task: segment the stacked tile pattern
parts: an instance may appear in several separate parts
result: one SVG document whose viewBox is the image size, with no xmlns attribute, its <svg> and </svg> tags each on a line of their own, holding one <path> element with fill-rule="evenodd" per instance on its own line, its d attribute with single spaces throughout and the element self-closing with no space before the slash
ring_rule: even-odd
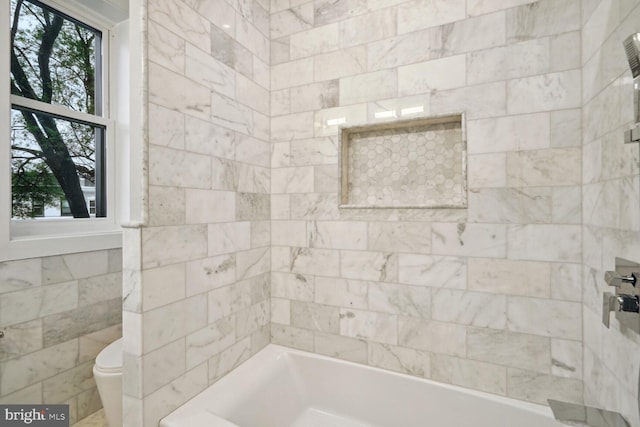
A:
<svg viewBox="0 0 640 427">
<path fill-rule="evenodd" d="M 612 313 L 610 330 L 602 325 L 602 293 L 614 291 L 603 281 L 604 271 L 615 269 L 615 256 L 640 263 L 640 197 L 638 144 L 623 144 L 623 133 L 633 125 L 633 83 L 622 41 L 633 33 L 640 32 L 640 2 L 636 0 L 609 1 L 609 0 L 583 2 L 582 18 L 583 22 L 582 44 L 583 66 L 583 216 L 584 262 L 583 275 L 585 400 L 588 404 L 621 412 L 635 426 L 640 424 L 638 413 L 638 390 L 640 337 L 631 331 L 622 329 Z"/>
<path fill-rule="evenodd" d="M 269 342 L 270 201 L 269 82 L 268 3 L 250 0 L 236 2 L 212 1 L 153 0 L 145 3 L 148 94 L 148 166 L 147 217 L 143 227 L 124 230 L 124 307 L 125 347 L 124 420 L 126 426 L 146 427 L 157 426 L 159 420 L 235 367 Z"/>
<path fill-rule="evenodd" d="M 381 0 L 308 1 L 274 0 L 271 5 L 271 88 L 272 342 L 529 401 L 545 403 L 547 398 L 581 402 L 583 396 L 581 275 L 582 271 L 581 183 L 582 175 L 581 124 L 581 1 Z M 381 122 L 392 110 L 401 119 L 465 112 L 468 156 L 468 209 L 338 209 L 338 127 Z M 400 117 L 403 110 L 417 113 Z"/>
<path fill-rule="evenodd" d="M 121 336 L 122 305 L 121 301 L 122 279 L 122 251 L 117 249 L 21 260 L 0 263 L 0 328 L 4 330 L 6 336 L 0 340 L 0 404 L 68 404 L 72 423 L 98 410 L 101 406 L 92 371 L 95 359 L 100 350 Z"/>
</svg>

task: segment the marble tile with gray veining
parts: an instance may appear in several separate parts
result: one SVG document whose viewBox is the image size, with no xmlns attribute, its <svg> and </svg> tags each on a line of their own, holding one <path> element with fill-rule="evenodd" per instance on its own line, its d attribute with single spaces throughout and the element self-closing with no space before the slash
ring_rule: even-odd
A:
<svg viewBox="0 0 640 427">
<path fill-rule="evenodd" d="M 273 138 L 276 142 L 285 141 L 289 141 L 297 139 L 307 139 L 313 136 L 313 112 L 305 112 L 301 113 L 290 114 L 285 116 L 275 117 L 271 119 L 271 126 Z"/>
<path fill-rule="evenodd" d="M 442 46 L 441 51 L 443 56 L 447 56 L 467 52 L 477 51 L 497 46 L 501 46 L 505 44 L 506 34 L 505 11 L 500 11 L 495 13 L 489 14 L 474 18 L 470 18 L 447 24 L 442 27 Z"/>
<path fill-rule="evenodd" d="M 270 258 L 270 248 L 266 247 L 267 248 L 258 248 L 245 251 L 241 251 L 236 254 L 236 273 L 237 279 L 246 279 L 258 275 L 269 272 L 271 263 Z"/>
<path fill-rule="evenodd" d="M 447 255 L 472 256 L 479 253 L 486 257 L 505 258 L 507 251 L 507 230 L 504 225 L 498 224 L 432 223 L 432 253 Z"/>
<path fill-rule="evenodd" d="M 523 40 L 561 33 L 580 29 L 581 19 L 580 0 L 574 0 L 561 3 L 550 0 L 545 0 L 527 4 L 507 10 L 507 41 Z"/>
<path fill-rule="evenodd" d="M 168 187 L 151 185 L 149 187 L 149 226 L 155 226 L 178 225 L 184 224 L 186 220 L 186 209 L 185 190 L 181 188 Z"/>
<path fill-rule="evenodd" d="M 209 373 L 209 382 L 212 383 L 216 381 L 237 367 L 251 356 L 251 341 L 249 337 L 246 337 L 223 351 L 218 355 L 210 359 L 208 363 Z"/>
<path fill-rule="evenodd" d="M 305 351 L 313 351 L 314 345 L 314 333 L 309 330 L 296 328 L 291 326 L 275 324 L 271 323 L 271 328 L 272 343 L 291 347 Z"/>
<path fill-rule="evenodd" d="M 339 106 L 340 102 L 340 87 L 338 79 L 296 87 L 290 89 L 290 112 L 294 113 L 299 112 L 317 110 Z"/>
<path fill-rule="evenodd" d="M 167 415 L 203 390 L 208 386 L 208 368 L 206 362 L 192 369 L 176 379 L 144 398 L 143 403 L 144 407 L 143 412 L 145 421 L 143 427 L 149 427 L 158 425 L 161 418 Z"/>
<path fill-rule="evenodd" d="M 368 363 L 372 366 L 425 378 L 431 377 L 431 355 L 429 352 L 385 344 L 370 342 L 368 345 Z"/>
<path fill-rule="evenodd" d="M 291 301 L 291 325 L 298 328 L 306 329 L 333 334 L 338 334 L 340 331 L 340 315 L 339 308 L 330 306 L 313 303 L 297 301 Z"/>
<path fill-rule="evenodd" d="M 367 363 L 367 347 L 372 344 L 366 341 L 342 336 L 318 332 L 314 332 L 314 352 L 341 359 L 359 363 Z"/>
<path fill-rule="evenodd" d="M 466 83 L 466 64 L 465 55 L 458 55 L 399 67 L 398 70 L 398 95 L 403 96 L 432 92 L 464 87 Z"/>
<path fill-rule="evenodd" d="M 185 115 L 181 112 L 170 109 L 156 104 L 150 103 L 148 107 L 148 121 L 154 125 L 149 127 L 149 140 L 151 144 L 178 149 L 183 149 L 185 146 Z"/>
<path fill-rule="evenodd" d="M 509 368 L 507 372 L 507 377 L 508 397 L 543 404 L 549 399 L 553 399 L 581 404 L 583 399 L 582 392 L 583 385 L 581 380 L 566 378 L 562 378 L 545 374 L 517 369 Z"/>
<path fill-rule="evenodd" d="M 150 352 L 167 344 L 197 331 L 203 328 L 207 325 L 207 296 L 202 294 L 179 301 L 144 313 L 143 320 L 145 327 L 142 334 L 142 349 L 144 353 Z M 167 325 L 166 319 L 173 319 L 170 325 Z"/>
<path fill-rule="evenodd" d="M 210 121 L 214 123 L 232 130 L 246 134 L 251 135 L 253 131 L 253 116 L 250 109 L 246 106 L 231 98 L 226 97 L 213 92 L 211 95 L 211 112 Z"/>
<path fill-rule="evenodd" d="M 201 188 L 206 189 L 211 187 L 212 172 L 211 167 L 211 157 L 204 155 L 177 150 L 151 145 L 149 151 L 149 182 L 151 185 L 179 187 Z"/>
<path fill-rule="evenodd" d="M 276 272 L 271 272 L 271 296 L 277 298 L 281 298 L 289 300 L 309 301 L 313 301 L 314 297 L 314 286 L 316 278 L 311 275 L 295 274 Z"/>
<path fill-rule="evenodd" d="M 250 248 L 250 222 L 235 222 L 231 223 L 208 224 L 208 242 L 209 246 L 208 251 L 209 255 L 215 255 L 228 254 L 242 250 L 246 250 Z"/>
<path fill-rule="evenodd" d="M 466 16 L 466 5 L 464 0 L 438 0 L 434 1 L 420 0 L 414 0 L 401 4 L 398 8 L 398 32 L 404 33 L 426 28 L 439 26 L 448 23 L 464 19 Z"/>
<path fill-rule="evenodd" d="M 402 316 L 399 318 L 398 331 L 398 344 L 403 347 L 407 347 L 415 349 L 457 356 L 464 356 L 467 350 L 466 335 L 466 327 L 454 324 Z"/>
<path fill-rule="evenodd" d="M 433 301 L 432 318 L 439 321 L 459 324 L 498 329 L 504 329 L 507 324 L 507 296 L 484 293 L 447 289 L 434 289 L 432 296 Z"/>
<path fill-rule="evenodd" d="M 43 340 L 43 333 L 42 322 L 39 318 L 28 322 L 16 324 L 11 326 L 3 326 L 4 336 L 0 341 L 0 362 L 12 359 L 17 359 L 23 356 L 41 349 Z"/>
<path fill-rule="evenodd" d="M 431 249 L 431 228 L 429 223 L 415 222 L 370 222 L 368 228 L 368 250 L 420 253 L 430 253 Z"/>
<path fill-rule="evenodd" d="M 377 311 L 404 316 L 426 319 L 431 319 L 432 307 L 431 289 L 426 287 L 408 286 L 390 283 L 386 283 L 370 282 L 368 289 L 368 308 L 373 311 Z"/>
<path fill-rule="evenodd" d="M 292 61 L 272 66 L 271 77 L 271 90 L 277 90 L 308 84 L 314 82 L 314 63 L 313 58 L 306 58 L 298 60 Z"/>
<path fill-rule="evenodd" d="M 112 300 L 100 302 L 100 303 L 75 309 L 52 315 L 43 318 L 43 344 L 45 348 L 59 343 L 63 343 L 78 337 L 104 329 L 108 327 L 116 325 L 122 322 L 122 298 L 117 298 Z"/>
<path fill-rule="evenodd" d="M 551 360 L 552 364 L 551 371 L 551 375 L 568 378 L 583 379 L 583 350 L 581 341 L 573 341 L 557 339 L 552 339 L 551 344 Z"/>
<path fill-rule="evenodd" d="M 163 0 L 158 0 L 149 7 L 148 14 L 149 18 L 176 34 L 195 45 L 205 50 L 209 50 L 211 45 L 210 40 L 210 23 L 195 11 L 183 3 L 175 3 L 171 1 Z"/>
<path fill-rule="evenodd" d="M 322 138 L 317 138 L 306 140 L 299 140 L 291 144 L 289 152 L 289 157 L 291 165 L 299 166 L 310 165 L 336 165 L 338 162 L 338 142 L 336 137 L 326 137 Z"/>
<path fill-rule="evenodd" d="M 551 268 L 549 263 L 543 262 L 523 261 L 499 259 L 479 258 L 474 257 L 468 259 L 468 289 L 481 292 L 489 292 L 495 294 L 518 295 L 545 298 L 551 297 Z"/>
<path fill-rule="evenodd" d="M 321 81 L 330 80 L 342 77 L 354 75 L 367 71 L 367 48 L 363 45 L 349 48 L 344 48 L 331 52 L 315 56 L 315 60 L 313 64 L 313 74 L 316 81 Z"/>
<path fill-rule="evenodd" d="M 151 393 L 166 384 L 184 374 L 186 370 L 186 353 L 185 340 L 180 339 L 144 355 L 143 354 L 142 361 L 142 388 L 143 396 Z"/>
<path fill-rule="evenodd" d="M 236 134 L 237 139 L 235 145 L 235 158 L 237 161 L 263 167 L 269 167 L 270 163 L 270 153 L 271 147 L 269 143 L 261 140 L 240 134 Z"/>
<path fill-rule="evenodd" d="M 283 168 L 279 168 L 271 170 L 271 193 L 307 193 L 312 192 L 314 187 L 313 180 L 314 175 L 312 166 L 302 166 L 304 167 Z"/>
<path fill-rule="evenodd" d="M 468 346 L 466 357 L 469 359 L 544 373 L 550 373 L 551 367 L 551 342 L 550 338 L 540 336 L 481 328 L 469 327 L 467 341 Z"/>
<path fill-rule="evenodd" d="M 507 391 L 507 368 L 487 363 L 468 360 L 439 354 L 434 354 L 431 360 L 431 378 L 434 380 L 447 383 L 500 395 L 506 395 Z"/>
<path fill-rule="evenodd" d="M 236 193 L 236 221 L 259 220 L 265 220 L 269 219 L 270 211 L 270 197 L 268 194 L 256 193 Z"/>
<path fill-rule="evenodd" d="M 203 90 L 204 87 L 181 75 L 163 68 L 150 62 L 149 67 L 149 102 L 156 104 L 196 117 L 207 119 L 210 115 L 212 102 L 209 90 Z"/>
<path fill-rule="evenodd" d="M 122 297 L 122 273 L 118 272 L 79 280 L 78 283 L 78 306 L 89 305 Z"/>
<path fill-rule="evenodd" d="M 291 254 L 289 270 L 293 273 L 307 275 L 340 276 L 340 255 L 337 251 L 324 249 L 306 248 L 291 248 Z"/>
<path fill-rule="evenodd" d="M 553 215 L 558 209 L 554 209 L 553 189 L 548 187 L 539 187 L 531 188 L 524 187 L 520 188 L 490 188 L 472 189 L 468 192 L 469 208 L 469 221 L 483 223 L 514 223 L 518 224 L 527 223 L 551 223 Z M 571 199 L 566 203 L 571 205 Z M 559 204 L 563 200 L 558 200 Z"/>
<path fill-rule="evenodd" d="M 0 325 L 7 326 L 17 324 L 55 314 L 64 312 L 78 308 L 78 281 L 71 281 L 73 282 L 62 283 L 40 287 L 30 288 L 20 291 L 2 294 L 0 296 Z"/>
<path fill-rule="evenodd" d="M 312 28 L 314 24 L 314 9 L 313 2 L 308 2 L 301 5 L 277 12 L 271 15 L 271 29 L 270 33 L 271 39 L 275 39 Z"/>
<path fill-rule="evenodd" d="M 367 248 L 367 223 L 363 222 L 314 221 L 308 221 L 306 230 L 308 236 L 309 246 L 313 248 L 362 250 Z"/>
<path fill-rule="evenodd" d="M 211 53 L 212 57 L 238 72 L 250 77 L 253 72 L 253 57 L 250 51 L 222 30 L 215 26 L 211 26 Z"/>
<path fill-rule="evenodd" d="M 367 44 L 367 60 L 368 70 L 372 71 L 376 70 L 396 67 L 412 63 L 426 61 L 441 57 L 442 33 L 442 28 L 438 27 L 423 30 L 409 33 Z M 424 42 L 428 39 L 428 43 Z"/>
<path fill-rule="evenodd" d="M 233 69 L 224 63 L 211 56 L 209 52 L 205 52 L 187 43 L 186 51 L 185 66 L 185 76 L 197 83 L 214 91 L 227 96 L 234 96 L 236 92 L 236 77 Z"/>
<path fill-rule="evenodd" d="M 235 143 L 237 136 L 230 130 L 203 120 L 187 116 L 185 119 L 185 147 L 188 151 L 215 156 L 221 158 L 230 159 L 234 159 L 235 153 Z"/>
<path fill-rule="evenodd" d="M 382 343 L 396 345 L 398 344 L 398 316 L 368 311 L 342 308 L 340 311 L 340 335 Z"/>
<path fill-rule="evenodd" d="M 294 34 L 290 35 L 290 49 L 291 59 L 296 59 L 304 57 L 312 56 L 323 53 L 337 50 L 339 46 L 339 25 L 336 23 L 334 24 L 318 27 Z"/>
<path fill-rule="evenodd" d="M 57 261 L 61 261 L 59 257 L 49 258 L 38 258 L 15 261 L 9 261 L 0 263 L 0 293 L 11 292 L 40 286 L 43 282 L 43 277 L 48 279 L 44 282 L 55 283 L 62 282 L 70 280 L 69 275 L 62 278 L 62 280 L 50 278 L 48 266 Z"/>
<path fill-rule="evenodd" d="M 510 259 L 532 260 L 558 262 L 579 262 L 582 254 L 582 248 L 580 242 L 580 227 L 576 225 L 554 225 L 529 224 L 525 225 L 510 225 L 508 231 L 508 240 L 509 244 L 508 257 Z"/>
<path fill-rule="evenodd" d="M 575 340 L 582 338 L 582 324 L 581 320 L 582 312 L 581 304 L 576 302 L 540 300 L 536 298 L 518 297 L 509 297 L 507 313 L 507 328 L 512 331 Z"/>
<path fill-rule="evenodd" d="M 291 325 L 291 310 L 290 305 L 291 301 L 288 299 L 284 299 L 272 297 L 270 300 L 271 322 L 274 323 L 286 325 Z"/>
<path fill-rule="evenodd" d="M 315 284 L 314 302 L 320 304 L 359 309 L 367 309 L 370 305 L 368 302 L 368 295 L 369 283 L 356 280 L 351 280 L 340 278 L 334 278 L 316 277 Z M 371 309 L 376 310 L 372 306 Z"/>
<path fill-rule="evenodd" d="M 40 350 L 15 360 L 10 360 L 0 363 L 0 395 L 6 395 L 75 367 L 77 358 L 78 346 L 78 340 L 71 340 L 66 342 Z"/>
<path fill-rule="evenodd" d="M 396 71 L 392 69 L 390 70 L 382 70 L 369 73 L 363 73 L 349 77 L 344 77 L 340 79 L 339 94 L 339 105 L 348 105 L 355 104 L 394 97 L 398 95 L 397 76 Z"/>
<path fill-rule="evenodd" d="M 220 256 L 191 261 L 186 264 L 186 295 L 189 296 L 215 289 L 235 282 L 235 254 L 230 254 Z"/>
<path fill-rule="evenodd" d="M 350 251 L 342 250 L 340 253 L 340 276 L 352 279 L 382 281 L 395 282 L 398 278 L 398 256 L 389 252 L 378 252 Z"/>
<path fill-rule="evenodd" d="M 340 44 L 341 48 L 354 46 L 380 40 L 390 37 L 395 36 L 397 31 L 396 10 L 392 8 L 388 10 L 373 11 L 365 15 L 361 15 L 348 19 L 340 21 Z"/>
<path fill-rule="evenodd" d="M 448 90 L 439 90 L 431 95 L 429 111 L 434 115 L 451 113 L 453 111 L 465 111 L 467 119 L 484 118 L 505 115 L 507 107 L 507 86 L 505 82 L 492 83 L 462 87 L 458 87 Z M 452 76 L 457 79 L 458 83 L 450 82 L 449 84 L 459 85 L 461 77 Z"/>
<path fill-rule="evenodd" d="M 236 340 L 235 316 L 220 319 L 186 336 L 186 363 L 187 369 L 197 366 L 233 344 Z"/>
<path fill-rule="evenodd" d="M 398 254 L 399 276 L 399 282 L 406 284 L 433 287 L 457 288 L 462 289 L 466 288 L 467 277 L 467 269 L 465 260 L 462 258 L 454 257 L 423 255 Z"/>
</svg>

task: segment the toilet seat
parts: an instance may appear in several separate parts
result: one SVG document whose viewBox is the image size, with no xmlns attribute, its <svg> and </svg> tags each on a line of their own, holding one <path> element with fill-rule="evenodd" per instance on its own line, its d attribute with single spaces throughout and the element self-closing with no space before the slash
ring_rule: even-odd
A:
<svg viewBox="0 0 640 427">
<path fill-rule="evenodd" d="M 107 346 L 97 355 L 95 362 L 95 369 L 100 372 L 109 374 L 112 373 L 122 373 L 123 357 L 123 340 L 120 338 Z"/>
</svg>

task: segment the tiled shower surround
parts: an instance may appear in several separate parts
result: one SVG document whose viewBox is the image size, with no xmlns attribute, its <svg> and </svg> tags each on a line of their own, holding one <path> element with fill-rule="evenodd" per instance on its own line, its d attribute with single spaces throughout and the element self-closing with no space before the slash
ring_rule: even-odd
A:
<svg viewBox="0 0 640 427">
<path fill-rule="evenodd" d="M 620 40 L 640 29 L 640 0 L 272 0 L 131 0 L 132 16 L 141 15 L 145 77 L 145 151 L 148 162 L 144 226 L 125 229 L 123 258 L 125 353 L 125 427 L 149 427 L 267 344 L 273 342 L 538 403 L 550 398 L 586 403 L 621 412 L 637 427 L 638 337 L 620 329 L 614 318 L 609 331 L 601 323 L 602 276 L 618 256 L 640 262 L 640 236 L 638 146 L 622 144 L 622 133 L 632 120 L 631 80 Z M 467 209 L 339 209 L 338 125 L 348 126 L 464 112 L 466 120 L 468 199 Z M 35 345 L 2 362 L 1 398 L 25 399 L 21 392 L 44 396 L 58 374 L 15 379 L 22 389 L 6 392 L 5 373 L 51 356 Z M 59 400 L 76 400 L 80 417 L 87 383 L 83 334 L 56 345 L 78 346 L 79 368 L 69 360 L 69 381 L 54 390 L 75 390 L 73 395 L 60 394 Z M 38 322 L 60 314 L 45 312 L 22 323 Z M 15 272 L 19 262 L 44 263 L 47 258 L 2 264 Z M 46 289 L 41 277 L 20 279 Z M 15 292 L 3 289 L 0 301 Z"/>
<path fill-rule="evenodd" d="M 121 335 L 122 250 L 105 250 L 0 263 L 0 324 L 6 335 L 0 341 L 0 404 L 56 404 L 60 403 L 69 404 L 72 423 L 89 415 L 100 408 L 101 404 L 92 373 L 95 358 L 101 349 Z"/>
<path fill-rule="evenodd" d="M 272 249 L 272 342 L 542 404 L 549 398 L 580 402 L 583 390 L 581 276 L 581 60 L 580 51 L 581 1 L 512 1 L 432 0 L 391 1 L 367 0 L 293 2 L 276 0 L 272 3 L 271 136 L 273 147 L 271 179 Z M 332 124 L 343 120 L 346 126 L 425 116 L 438 116 L 465 111 L 468 158 L 468 209 L 338 209 L 338 127 Z M 392 113 L 397 119 L 375 119 Z"/>
</svg>

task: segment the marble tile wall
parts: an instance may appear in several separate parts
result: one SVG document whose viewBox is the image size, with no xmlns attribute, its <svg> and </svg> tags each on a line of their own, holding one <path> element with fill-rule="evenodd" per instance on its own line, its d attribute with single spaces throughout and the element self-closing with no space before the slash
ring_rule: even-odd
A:
<svg viewBox="0 0 640 427">
<path fill-rule="evenodd" d="M 582 106 L 581 53 L 582 1 L 489 1 L 271 0 L 271 237 L 271 338 L 273 342 L 528 401 L 546 403 L 547 398 L 581 402 L 583 398 L 582 309 Z M 344 126 L 465 112 L 468 149 L 468 209 L 338 209 L 338 128 Z M 614 101 L 605 96 L 600 104 Z"/>
<path fill-rule="evenodd" d="M 143 0 L 146 32 L 148 98 L 145 107 L 148 117 L 148 177 L 146 221 L 142 227 L 125 229 L 124 238 L 124 314 L 125 341 L 124 426 L 156 427 L 160 419 L 227 373 L 269 342 L 271 241 L 270 220 L 271 207 L 270 192 L 271 183 L 269 131 L 270 127 L 269 4 L 262 0 Z"/>
<path fill-rule="evenodd" d="M 604 272 L 615 268 L 615 256 L 640 262 L 640 192 L 637 144 L 623 144 L 623 132 L 633 124 L 633 83 L 622 43 L 629 35 L 640 31 L 640 2 L 636 0 L 583 1 L 582 19 L 583 115 L 583 257 L 584 367 L 585 401 L 590 404 L 621 412 L 634 425 L 639 425 L 637 392 L 640 361 L 636 356 L 640 350 L 640 337 L 629 330 L 623 330 L 612 315 L 611 329 L 606 329 L 601 322 L 602 292 L 610 291 L 603 279 Z"/>
<path fill-rule="evenodd" d="M 122 306 L 121 302 L 122 282 L 122 250 L 117 249 L 28 259 L 0 263 L 0 327 L 6 334 L 0 341 L 0 403 L 5 404 L 69 404 L 72 423 L 84 418 L 102 407 L 92 372 L 95 358 L 101 349 L 121 336 Z"/>
</svg>

